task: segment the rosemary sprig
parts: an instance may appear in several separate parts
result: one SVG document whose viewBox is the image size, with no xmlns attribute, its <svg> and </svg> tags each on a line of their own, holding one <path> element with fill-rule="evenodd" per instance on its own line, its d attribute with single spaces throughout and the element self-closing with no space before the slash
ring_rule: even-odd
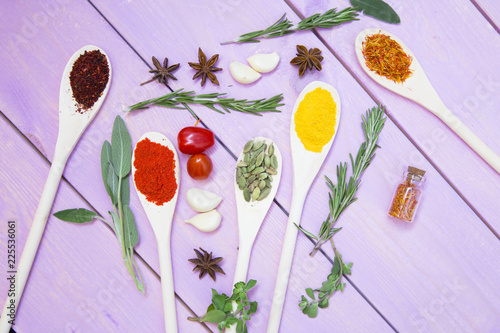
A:
<svg viewBox="0 0 500 333">
<path fill-rule="evenodd" d="M 362 174 L 370 164 L 375 155 L 375 150 L 379 147 L 377 144 L 379 134 L 384 126 L 385 120 L 383 107 L 379 105 L 367 111 L 366 116 L 362 115 L 362 126 L 365 138 L 359 149 L 355 161 L 350 153 L 350 158 L 352 166 L 352 175 L 347 183 L 347 162 L 341 163 L 337 166 L 337 183 L 336 185 L 326 176 L 326 183 L 330 190 L 329 197 L 329 213 L 326 219 L 321 225 L 318 236 L 317 236 L 297 225 L 300 231 L 317 242 L 313 250 L 310 254 L 312 257 L 317 252 L 324 243 L 330 240 L 335 256 L 334 265 L 326 281 L 322 283 L 322 287 L 317 289 L 307 288 L 305 293 L 310 297 L 310 301 L 303 295 L 299 304 L 303 313 L 314 319 L 317 314 L 318 308 L 324 308 L 328 306 L 329 297 L 337 290 L 343 291 L 345 284 L 341 282 L 344 274 L 351 275 L 352 262 L 345 266 L 341 255 L 334 244 L 333 236 L 343 228 L 335 228 L 335 224 L 343 211 L 351 204 L 357 200 L 355 196 L 360 183 L 360 179 Z"/>
<path fill-rule="evenodd" d="M 260 42 L 259 39 L 266 38 L 270 38 L 288 35 L 300 30 L 309 30 L 315 28 L 330 28 L 348 21 L 358 20 L 358 14 L 356 8 L 349 7 L 337 12 L 335 7 L 322 14 L 317 13 L 301 21 L 296 25 L 286 18 L 286 13 L 272 25 L 264 30 L 260 30 L 244 34 L 233 40 L 231 40 L 221 43 L 221 45 L 233 43 L 255 43 Z"/>
<path fill-rule="evenodd" d="M 182 92 L 183 89 L 179 89 L 163 96 L 138 103 L 128 107 L 124 112 L 128 112 L 140 109 L 145 109 L 153 105 L 176 109 L 187 109 L 186 104 L 200 104 L 220 113 L 230 113 L 231 110 L 256 115 L 260 115 L 265 112 L 282 112 L 276 108 L 282 106 L 284 103 L 279 103 L 283 98 L 282 94 L 277 95 L 267 99 L 264 98 L 256 100 L 239 99 L 229 98 L 223 98 L 224 93 L 215 93 L 195 95 L 194 91 Z M 220 106 L 221 110 L 215 107 L 216 104 Z M 184 106 L 179 106 L 181 104 Z"/>
</svg>

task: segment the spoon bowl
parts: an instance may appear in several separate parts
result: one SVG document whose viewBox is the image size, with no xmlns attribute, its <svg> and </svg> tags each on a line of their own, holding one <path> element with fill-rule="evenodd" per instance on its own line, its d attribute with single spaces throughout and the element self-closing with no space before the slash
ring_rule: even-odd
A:
<svg viewBox="0 0 500 333">
<path fill-rule="evenodd" d="M 180 179 L 180 171 L 178 155 L 175 147 L 170 140 L 160 133 L 154 132 L 148 132 L 141 137 L 138 143 L 148 138 L 151 142 L 160 144 L 167 147 L 174 153 L 175 169 L 175 177 L 177 184 L 177 189 L 173 198 L 169 201 L 161 205 L 155 203 L 147 200 L 146 196 L 136 188 L 139 199 L 145 211 L 149 221 L 152 227 L 157 241 L 159 256 L 161 281 L 165 326 L 166 332 L 177 332 L 177 319 L 175 303 L 175 299 L 173 275 L 171 257 L 171 249 L 170 245 L 171 237 L 171 230 L 173 217 L 176 206 L 179 191 Z M 134 167 L 135 155 L 135 148 L 132 160 L 132 177 L 135 177 L 136 168 Z"/>
<path fill-rule="evenodd" d="M 437 116 L 494 169 L 498 173 L 500 173 L 500 156 L 493 151 L 449 110 L 443 103 L 427 77 L 422 67 L 413 53 L 399 38 L 388 32 L 378 29 L 367 29 L 358 34 L 355 40 L 355 50 L 358 61 L 366 74 L 376 82 L 385 88 L 393 92 L 409 99 L 424 107 Z M 397 83 L 384 77 L 369 69 L 366 64 L 363 54 L 363 43 L 366 37 L 377 33 L 381 33 L 388 36 L 399 44 L 407 55 L 411 56 L 413 60 L 410 66 L 413 74 L 402 83 Z"/>
<path fill-rule="evenodd" d="M 255 239 L 265 217 L 274 199 L 279 186 L 282 170 L 282 156 L 276 144 L 274 144 L 274 154 L 276 155 L 278 162 L 277 175 L 273 176 L 272 186 L 270 194 L 266 198 L 261 201 L 245 201 L 242 190 L 240 190 L 235 180 L 235 190 L 238 219 L 239 241 L 239 246 L 237 262 L 234 279 L 234 284 L 241 281 L 246 282 L 247 275 L 251 252 Z M 254 141 L 263 141 L 268 146 L 274 142 L 270 139 L 262 137 L 255 137 Z M 239 156 L 238 161 L 242 161 L 244 156 L 243 152 Z"/>
<path fill-rule="evenodd" d="M 298 229 L 295 224 L 299 226 L 303 207 L 306 197 L 311 185 L 329 152 L 337 133 L 340 120 L 341 108 L 341 104 L 339 95 L 335 88 L 330 85 L 323 82 L 315 81 L 306 86 L 297 98 L 292 115 L 290 132 L 292 159 L 293 159 L 293 191 L 292 202 L 287 225 L 275 287 L 272 306 L 269 321 L 267 332 L 277 333 L 279 329 L 283 308 L 293 257 L 296 241 L 298 233 Z M 297 134 L 295 127 L 295 116 L 300 104 L 307 94 L 318 88 L 326 89 L 331 95 L 336 104 L 336 119 L 334 133 L 328 144 L 324 145 L 320 153 L 310 151 L 306 149 Z"/>
<path fill-rule="evenodd" d="M 9 310 L 7 306 L 14 303 L 17 310 L 36 254 L 59 186 L 60 181 L 68 159 L 78 141 L 85 130 L 100 109 L 109 90 L 112 74 L 111 64 L 109 58 L 103 50 L 95 46 L 87 45 L 74 53 L 67 63 L 63 72 L 60 88 L 59 109 L 59 128 L 55 151 L 50 170 L 33 221 L 16 273 L 16 294 L 12 297 L 8 297 L 0 319 L 0 333 L 9 333 L 11 325 L 8 321 L 13 318 L 8 317 Z M 109 69 L 109 75 L 107 84 L 100 97 L 89 109 L 79 110 L 78 102 L 74 99 L 69 77 L 74 63 L 84 52 L 98 50 L 106 57 Z"/>
</svg>

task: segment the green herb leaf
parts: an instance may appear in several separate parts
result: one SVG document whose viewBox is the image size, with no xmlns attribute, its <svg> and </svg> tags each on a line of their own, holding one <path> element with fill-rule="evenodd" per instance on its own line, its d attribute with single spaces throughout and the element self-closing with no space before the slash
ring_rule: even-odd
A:
<svg viewBox="0 0 500 333">
<path fill-rule="evenodd" d="M 117 238 L 118 238 L 120 245 L 122 245 L 121 238 L 121 233 L 122 227 L 121 229 L 120 221 L 117 214 L 113 211 L 108 211 L 108 212 L 112 218 L 112 221 L 115 228 Z"/>
<path fill-rule="evenodd" d="M 130 175 L 126 175 L 122 180 L 120 192 L 121 200 L 122 205 L 128 205 L 130 201 L 130 186 L 129 181 Z"/>
<path fill-rule="evenodd" d="M 118 202 L 118 193 L 119 179 L 115 172 L 115 170 L 112 164 L 108 162 L 107 183 L 111 193 L 110 196 L 113 205 L 116 206 Z"/>
<path fill-rule="evenodd" d="M 104 185 L 106 191 L 112 200 L 113 200 L 113 194 L 112 190 L 108 184 L 109 163 L 110 165 L 112 158 L 112 152 L 111 145 L 107 140 L 103 143 L 101 151 L 101 172 Z"/>
<path fill-rule="evenodd" d="M 245 326 L 246 326 L 243 320 L 241 319 L 239 319 L 237 323 L 236 330 L 237 333 L 243 333 L 245 330 Z"/>
<path fill-rule="evenodd" d="M 217 324 L 221 322 L 226 318 L 226 314 L 223 311 L 219 310 L 215 310 L 208 312 L 204 315 L 203 320 L 204 322 L 208 322 Z"/>
<path fill-rule="evenodd" d="M 131 165 L 131 139 L 124 122 L 120 116 L 116 116 L 113 127 L 111 143 L 112 147 L 112 162 L 116 175 L 121 178 L 125 177 L 130 171 Z"/>
<path fill-rule="evenodd" d="M 248 315 L 250 315 L 254 314 L 257 310 L 258 306 L 258 302 L 254 301 L 252 302 L 250 302 L 250 308 L 247 312 Z"/>
<path fill-rule="evenodd" d="M 311 288 L 307 288 L 306 291 L 307 294 L 310 298 L 315 299 L 314 293 L 312 289 Z"/>
<path fill-rule="evenodd" d="M 136 246 L 138 242 L 138 233 L 133 213 L 128 205 L 124 205 L 123 208 L 124 222 L 123 227 L 124 225 L 124 244 L 125 248 L 132 248 Z"/>
<path fill-rule="evenodd" d="M 216 295 L 212 297 L 212 302 L 216 309 L 223 311 L 225 310 L 225 308 L 227 297 L 226 297 L 222 295 Z"/>
<path fill-rule="evenodd" d="M 350 0 L 351 5 L 361 12 L 364 12 L 365 15 L 370 16 L 381 21 L 393 24 L 397 24 L 401 22 L 398 15 L 390 5 L 385 2 L 381 0 Z"/>
<path fill-rule="evenodd" d="M 257 281 L 252 279 L 248 281 L 245 288 L 246 290 L 247 291 L 251 289 L 256 285 Z"/>
<path fill-rule="evenodd" d="M 81 209 L 69 209 L 60 211 L 53 214 L 56 217 L 61 220 L 66 222 L 79 223 L 87 223 L 92 221 L 97 215 L 95 212 L 87 210 L 88 209 L 79 208 Z"/>
</svg>

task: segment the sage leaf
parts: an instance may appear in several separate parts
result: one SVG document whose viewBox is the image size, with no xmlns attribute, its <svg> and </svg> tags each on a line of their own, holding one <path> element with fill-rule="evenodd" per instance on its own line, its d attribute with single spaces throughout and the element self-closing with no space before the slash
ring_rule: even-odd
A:
<svg viewBox="0 0 500 333">
<path fill-rule="evenodd" d="M 123 215 L 124 221 L 123 225 L 124 229 L 124 248 L 132 248 L 136 246 L 138 242 L 138 233 L 133 213 L 128 205 L 123 205 Z"/>
<path fill-rule="evenodd" d="M 109 164 L 110 164 L 112 159 L 111 145 L 107 140 L 103 143 L 101 151 L 101 170 L 102 178 L 106 191 L 110 197 L 110 198 L 114 198 L 113 197 L 112 191 L 108 184 Z"/>
<path fill-rule="evenodd" d="M 131 165 L 131 139 L 124 122 L 120 116 L 116 116 L 113 127 L 111 143 L 112 149 L 112 162 L 116 175 L 121 178 L 125 177 L 130 171 Z"/>
<path fill-rule="evenodd" d="M 350 0 L 351 5 L 357 10 L 364 13 L 365 15 L 370 16 L 381 21 L 393 24 L 397 24 L 401 22 L 398 15 L 390 5 L 385 2 L 381 0 Z"/>
<path fill-rule="evenodd" d="M 53 214 L 56 217 L 61 220 L 66 222 L 79 223 L 87 223 L 92 221 L 97 215 L 95 212 L 87 210 L 88 209 L 79 208 L 81 209 L 69 209 L 60 211 Z"/>
<path fill-rule="evenodd" d="M 110 189 L 111 194 L 110 197 L 113 205 L 116 206 L 118 201 L 118 191 L 119 179 L 115 172 L 113 165 L 110 162 L 108 165 L 107 182 L 107 184 Z"/>
<path fill-rule="evenodd" d="M 203 318 L 203 321 L 217 324 L 221 322 L 226 318 L 226 314 L 223 311 L 219 310 L 214 310 L 207 312 Z"/>
<path fill-rule="evenodd" d="M 120 225 L 120 221 L 117 214 L 113 211 L 109 211 L 107 212 L 111 215 L 113 224 L 115 228 L 116 235 L 121 246 L 122 241 L 121 238 L 121 231 L 122 229 Z"/>
<path fill-rule="evenodd" d="M 122 179 L 121 187 L 120 191 L 121 201 L 122 205 L 129 205 L 130 201 L 130 192 L 129 175 L 128 175 Z"/>
</svg>

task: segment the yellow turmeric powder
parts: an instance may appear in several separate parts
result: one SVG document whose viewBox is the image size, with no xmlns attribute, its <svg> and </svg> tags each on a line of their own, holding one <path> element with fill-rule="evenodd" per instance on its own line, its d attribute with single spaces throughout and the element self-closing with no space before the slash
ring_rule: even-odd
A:
<svg viewBox="0 0 500 333">
<path fill-rule="evenodd" d="M 295 115 L 295 130 L 306 150 L 314 152 L 321 153 L 323 148 L 331 139 L 335 132 L 337 107 L 330 92 L 321 88 L 318 88 L 308 93 L 300 103 Z"/>
</svg>

